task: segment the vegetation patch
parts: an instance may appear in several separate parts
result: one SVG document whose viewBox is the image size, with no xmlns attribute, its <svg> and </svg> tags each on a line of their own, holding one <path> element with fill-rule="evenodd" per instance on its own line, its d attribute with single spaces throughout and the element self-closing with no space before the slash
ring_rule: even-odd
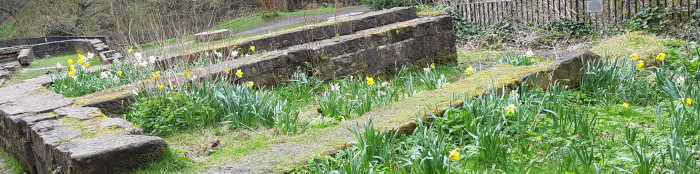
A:
<svg viewBox="0 0 700 174">
<path fill-rule="evenodd" d="M 4 166 L 2 166 L 2 169 L 5 170 L 9 170 L 13 173 L 16 174 L 20 174 L 24 172 L 22 165 L 10 154 L 4 151 L 0 151 L 0 157 L 4 159 Z"/>
<path fill-rule="evenodd" d="M 656 61 L 655 59 L 658 54 L 664 51 L 661 43 L 662 39 L 654 35 L 643 32 L 631 32 L 603 40 L 599 43 L 591 48 L 591 51 L 604 57 L 620 58 L 637 53 L 638 57 L 649 65 L 653 65 Z"/>
</svg>

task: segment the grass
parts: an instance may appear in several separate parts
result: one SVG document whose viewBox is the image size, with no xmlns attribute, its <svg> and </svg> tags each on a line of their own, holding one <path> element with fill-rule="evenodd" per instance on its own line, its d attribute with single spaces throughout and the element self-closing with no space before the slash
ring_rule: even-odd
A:
<svg viewBox="0 0 700 174">
<path fill-rule="evenodd" d="M 502 53 L 500 51 L 486 50 L 460 50 L 457 52 L 458 56 L 458 61 L 461 62 L 472 62 L 491 61 L 497 61 L 498 59 L 498 55 Z"/>
<path fill-rule="evenodd" d="M 277 20 L 281 20 L 282 18 L 294 16 L 307 15 L 326 14 L 330 13 L 335 12 L 335 8 L 321 8 L 319 9 L 307 10 L 303 10 L 292 12 L 278 12 L 279 16 L 276 18 L 268 20 L 263 19 L 262 14 L 260 13 L 245 17 L 235 19 L 229 22 L 222 24 L 209 30 L 228 29 L 235 33 L 247 30 L 261 25 L 267 22 Z M 342 9 L 349 8 L 354 8 L 352 7 L 346 7 Z"/>
<path fill-rule="evenodd" d="M 24 172 L 23 168 L 19 162 L 10 154 L 4 151 L 0 151 L 0 157 L 5 159 L 6 160 L 2 169 L 8 169 L 11 171 L 16 174 L 20 174 Z"/>
<path fill-rule="evenodd" d="M 0 41 L 5 40 L 7 40 L 15 37 L 19 34 L 15 31 L 15 27 L 17 23 L 16 19 L 7 23 L 0 27 Z"/>
<path fill-rule="evenodd" d="M 67 66 L 68 59 L 72 59 L 76 62 L 79 57 L 77 52 L 72 52 L 74 53 L 70 53 L 55 55 L 50 55 L 52 56 L 48 59 L 37 59 L 28 66 L 25 68 L 34 68 L 51 67 L 55 67 L 57 63 L 59 63 L 63 66 Z M 90 62 L 91 66 L 100 65 L 101 63 L 98 57 L 97 56 L 99 55 L 95 55 L 96 57 L 90 60 Z M 79 53 L 82 54 L 85 56 L 85 53 Z"/>
<path fill-rule="evenodd" d="M 591 51 L 602 56 L 607 57 L 615 57 L 620 58 L 624 57 L 628 54 L 637 54 L 641 60 L 648 63 L 652 63 L 656 62 L 655 58 L 657 54 L 663 52 L 663 46 L 661 42 L 663 39 L 648 33 L 642 32 L 633 32 L 624 34 L 606 39 L 602 40 L 598 44 L 591 48 Z"/>
</svg>

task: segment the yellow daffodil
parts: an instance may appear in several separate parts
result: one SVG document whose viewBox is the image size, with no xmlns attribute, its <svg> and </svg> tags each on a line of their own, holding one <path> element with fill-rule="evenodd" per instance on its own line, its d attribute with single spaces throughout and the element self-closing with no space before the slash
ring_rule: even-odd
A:
<svg viewBox="0 0 700 174">
<path fill-rule="evenodd" d="M 246 83 L 246 87 L 248 88 L 252 88 L 254 86 L 254 82 L 250 81 Z"/>
<path fill-rule="evenodd" d="M 127 52 L 130 54 L 134 51 L 133 50 L 132 48 L 129 48 Z"/>
<path fill-rule="evenodd" d="M 86 68 L 89 67 L 90 67 L 90 62 L 86 62 L 85 64 Z"/>
<path fill-rule="evenodd" d="M 240 78 L 241 78 L 243 74 L 242 71 L 243 70 L 238 69 L 236 73 L 236 76 Z"/>
<path fill-rule="evenodd" d="M 657 58 L 655 59 L 659 60 L 664 61 L 666 56 L 666 54 L 665 53 L 661 53 L 655 57 Z"/>
<path fill-rule="evenodd" d="M 253 51 L 255 51 L 256 47 L 254 46 L 250 46 L 250 50 Z"/>
<path fill-rule="evenodd" d="M 692 104 L 692 99 L 690 98 L 680 98 L 679 101 L 687 106 L 693 105 Z"/>
<path fill-rule="evenodd" d="M 537 137 L 536 140 L 536 141 L 540 142 L 538 141 L 542 141 L 542 138 L 541 137 Z"/>
<path fill-rule="evenodd" d="M 449 159 L 454 160 L 458 160 L 460 157 L 459 148 L 456 148 L 451 151 L 450 152 Z"/>
<path fill-rule="evenodd" d="M 71 59 L 68 59 L 68 64 L 71 65 L 75 62 Z"/>
<path fill-rule="evenodd" d="M 373 85 L 375 83 L 373 78 L 371 77 L 367 77 L 366 80 L 367 80 L 367 84 L 369 85 Z"/>
<path fill-rule="evenodd" d="M 83 55 L 81 54 L 77 55 L 79 56 L 79 60 L 83 60 Z"/>
<path fill-rule="evenodd" d="M 629 104 L 627 103 L 623 103 L 622 105 L 624 108 L 628 108 L 629 106 Z"/>
<path fill-rule="evenodd" d="M 83 63 L 83 60 L 81 59 L 80 59 L 76 62 L 80 65 L 84 64 Z"/>
<path fill-rule="evenodd" d="M 506 114 L 514 114 L 516 109 L 515 105 L 513 104 L 511 104 L 505 108 L 506 112 Z"/>
<path fill-rule="evenodd" d="M 226 71 L 227 74 L 230 73 L 231 69 L 229 68 L 227 68 Z"/>
<path fill-rule="evenodd" d="M 638 69 L 639 68 L 643 68 L 644 66 L 644 62 L 643 61 L 639 61 L 637 64 Z"/>
<path fill-rule="evenodd" d="M 75 66 L 74 65 L 70 65 L 69 68 L 69 70 L 75 70 Z"/>
<path fill-rule="evenodd" d="M 157 77 L 160 77 L 161 75 L 160 71 L 157 71 L 156 73 Z"/>
<path fill-rule="evenodd" d="M 122 75 L 124 73 L 122 71 L 118 71 L 117 73 L 118 75 Z"/>
<path fill-rule="evenodd" d="M 72 77 L 76 75 L 74 71 L 69 71 L 68 74 L 69 77 Z"/>
<path fill-rule="evenodd" d="M 430 66 L 431 69 L 435 69 L 435 67 L 433 63 L 431 63 Z"/>
<path fill-rule="evenodd" d="M 190 72 L 186 71 L 185 74 L 186 78 L 189 78 L 190 76 Z"/>
<path fill-rule="evenodd" d="M 633 54 L 630 56 L 631 60 L 635 61 L 639 60 L 639 56 L 637 54 Z"/>
<path fill-rule="evenodd" d="M 466 74 L 469 75 L 470 75 L 474 73 L 474 68 L 471 66 L 469 66 L 465 71 Z"/>
<path fill-rule="evenodd" d="M 163 84 L 159 84 L 158 87 L 160 91 L 161 89 L 161 91 L 165 88 Z"/>
</svg>

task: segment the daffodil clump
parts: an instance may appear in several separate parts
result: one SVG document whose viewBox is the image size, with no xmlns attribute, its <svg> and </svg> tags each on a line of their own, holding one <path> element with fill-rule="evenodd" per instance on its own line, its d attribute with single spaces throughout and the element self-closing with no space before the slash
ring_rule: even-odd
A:
<svg viewBox="0 0 700 174">
<path fill-rule="evenodd" d="M 254 88 L 254 82 L 247 82 L 243 84 L 233 85 L 227 82 L 218 82 L 207 80 L 202 82 L 188 82 L 177 89 L 172 89 L 163 84 L 158 84 L 156 91 L 134 91 L 138 101 L 131 106 L 128 113 L 124 114 L 125 119 L 134 123 L 150 135 L 168 135 L 176 132 L 215 125 L 228 124 L 233 129 L 282 126 L 288 127 L 299 123 L 295 120 L 297 115 L 284 98 L 278 96 L 267 90 Z"/>
<path fill-rule="evenodd" d="M 104 70 L 91 69 L 91 60 L 95 58 L 93 53 L 88 53 L 88 55 L 84 57 L 81 53 L 76 59 L 68 59 L 66 63 L 67 68 L 67 72 L 58 75 L 52 76 L 53 82 L 49 88 L 50 90 L 68 97 L 75 97 L 84 95 L 125 84 L 131 82 L 124 72 L 117 68 L 112 68 Z M 63 69 L 59 62 L 57 68 Z"/>
<path fill-rule="evenodd" d="M 514 52 L 510 52 L 499 55 L 499 62 L 509 64 L 515 66 L 528 66 L 534 64 L 534 63 L 543 61 L 541 57 L 537 56 L 530 50 L 525 53 L 525 54 Z"/>
</svg>

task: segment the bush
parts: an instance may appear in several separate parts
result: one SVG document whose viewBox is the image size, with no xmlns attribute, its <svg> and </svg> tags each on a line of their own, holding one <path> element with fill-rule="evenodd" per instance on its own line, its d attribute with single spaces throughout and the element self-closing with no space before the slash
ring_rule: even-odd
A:
<svg viewBox="0 0 700 174">
<path fill-rule="evenodd" d="M 666 14 L 662 8 L 658 6 L 648 7 L 641 8 L 641 10 L 636 13 L 634 17 L 626 21 L 628 25 L 627 27 L 629 30 L 636 31 L 638 30 L 656 32 L 661 32 L 665 30 L 665 26 L 670 23 L 671 20 L 665 19 Z"/>
</svg>

